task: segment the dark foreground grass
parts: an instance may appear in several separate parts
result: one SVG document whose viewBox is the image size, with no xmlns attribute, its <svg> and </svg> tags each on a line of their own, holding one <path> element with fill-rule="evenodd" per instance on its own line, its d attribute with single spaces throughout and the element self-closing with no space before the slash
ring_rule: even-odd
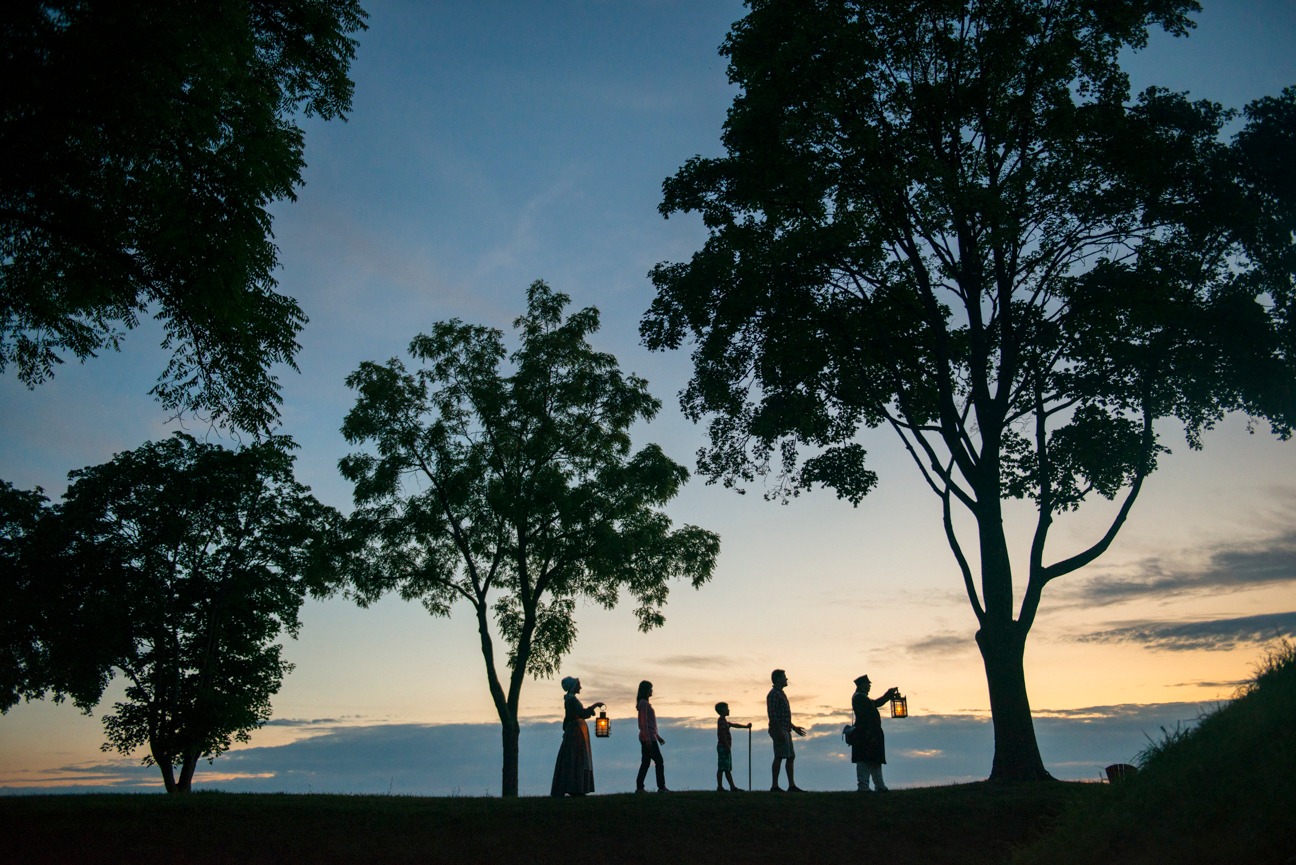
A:
<svg viewBox="0 0 1296 865">
<path fill-rule="evenodd" d="M 1008 863 L 1015 848 L 1052 828 L 1062 810 L 1110 795 L 1108 786 L 1093 784 L 992 785 L 987 783 L 893 791 L 889 793 L 725 794 L 707 792 L 596 796 L 578 800 L 454 798 L 197 793 L 186 797 L 155 795 L 100 795 L 0 797 L 1 859 L 7 863 L 357 863 L 523 863 L 527 865 L 571 865 L 576 862 L 742 865 L 749 863 L 830 863 L 862 860 L 973 865 Z"/>
</svg>

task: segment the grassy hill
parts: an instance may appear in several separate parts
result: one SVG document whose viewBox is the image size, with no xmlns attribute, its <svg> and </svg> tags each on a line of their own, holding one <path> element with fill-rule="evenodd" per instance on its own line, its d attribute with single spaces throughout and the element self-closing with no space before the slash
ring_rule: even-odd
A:
<svg viewBox="0 0 1296 865">
<path fill-rule="evenodd" d="M 902 790 L 880 795 L 848 793 L 610 795 L 564 800 L 198 793 L 190 796 L 116 795 L 0 797 L 1 862 L 9 863 L 372 863 L 391 862 L 553 865 L 581 862 L 735 865 L 881 861 L 975 865 L 1095 863 L 1211 863 L 1241 861 L 1254 865 L 1296 863 L 1296 652 L 1286 643 L 1265 661 L 1247 692 L 1187 731 L 1173 731 L 1142 755 L 1139 777 L 1117 785 L 1061 783 L 1028 785 L 973 784 Z"/>
<path fill-rule="evenodd" d="M 1140 755 L 1141 772 L 1132 781 L 1110 786 L 1109 793 L 1071 809 L 1052 832 L 1013 860 L 1022 865 L 1066 865 L 1070 863 L 1216 863 L 1236 861 L 1256 865 L 1296 865 L 1296 646 L 1283 640 L 1260 665 L 1252 682 L 1232 701 L 1202 718 L 1190 731 L 1172 730 Z"/>
<path fill-rule="evenodd" d="M 570 865 L 575 862 L 746 865 L 750 863 L 847 862 L 861 857 L 924 863 L 1003 863 L 1020 839 L 1037 837 L 1068 807 L 1104 792 L 1102 784 L 1058 784 L 1041 787 L 978 784 L 896 791 L 872 796 L 851 793 L 751 794 L 690 793 L 598 796 L 582 799 L 496 799 L 198 793 L 190 796 L 111 795 L 0 797 L 0 826 L 4 829 L 3 861 L 10 863 L 362 863 L 387 862 Z"/>
</svg>

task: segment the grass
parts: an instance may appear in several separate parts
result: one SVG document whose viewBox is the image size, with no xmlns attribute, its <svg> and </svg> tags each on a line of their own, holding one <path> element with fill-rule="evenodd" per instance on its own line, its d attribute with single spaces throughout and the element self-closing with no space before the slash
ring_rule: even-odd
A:
<svg viewBox="0 0 1296 865">
<path fill-rule="evenodd" d="M 615 863 L 757 863 L 842 862 L 883 854 L 892 861 L 932 863 L 1006 863 L 1014 846 L 1045 831 L 1065 808 L 1108 792 L 1101 784 L 1056 784 L 1040 785 L 975 784 L 893 791 L 887 794 L 809 793 L 805 795 L 690 793 L 594 796 L 584 800 L 449 798 L 199 793 L 186 797 L 150 795 L 39 796 L 0 798 L 0 826 L 4 831 L 5 863 L 310 863 L 439 862 L 543 865 L 584 861 Z"/>
<path fill-rule="evenodd" d="M 1110 862 L 1132 865 L 1169 863 L 1212 863 L 1239 861 L 1269 865 L 1296 865 L 1296 646 L 1284 639 L 1269 650 L 1253 678 L 1231 702 L 1203 715 L 1191 729 L 1166 730 L 1139 755 L 1140 773 L 1130 781 L 1111 786 L 1111 794 L 1074 807 L 1049 835 L 1039 837 L 1014 860 L 1022 865 Z"/>
<path fill-rule="evenodd" d="M 1215 863 L 1237 860 L 1264 865 L 1296 864 L 1296 645 L 1284 641 L 1271 651 L 1235 700 L 1203 716 L 1192 728 L 1165 732 L 1140 755 L 1140 774 L 1120 784 L 968 784 L 863 795 L 854 793 L 609 795 L 567 800 L 197 793 L 189 796 L 111 795 L 0 797 L 1 862 L 18 863 L 375 863 L 392 862 L 554 865 L 582 862 L 740 865 L 845 862 L 859 859 L 970 865 L 1066 865 L 1070 863 Z"/>
</svg>

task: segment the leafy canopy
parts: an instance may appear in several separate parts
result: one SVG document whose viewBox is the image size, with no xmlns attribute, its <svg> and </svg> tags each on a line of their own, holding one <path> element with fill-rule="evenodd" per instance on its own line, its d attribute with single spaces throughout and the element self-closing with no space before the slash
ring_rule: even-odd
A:
<svg viewBox="0 0 1296 865">
<path fill-rule="evenodd" d="M 1145 44 L 1149 24 L 1184 34 L 1192 2 L 875 2 L 756 0 L 722 47 L 739 88 L 724 129 L 725 158 L 693 158 L 666 185 L 662 213 L 700 212 L 709 230 L 708 242 L 689 262 L 660 264 L 651 274 L 659 293 L 641 328 L 650 348 L 677 348 L 694 336 L 695 374 L 681 400 L 693 419 L 709 418 L 711 443 L 700 463 L 706 475 L 737 485 L 774 473 L 778 494 L 792 494 L 820 482 L 857 503 L 876 483 L 855 436 L 862 427 L 891 426 L 904 438 L 929 484 L 975 510 L 1000 497 L 1031 497 L 1046 514 L 1072 509 L 1093 492 L 1110 498 L 1155 467 L 1158 418 L 1178 418 L 1192 443 L 1229 410 L 1267 419 L 1282 438 L 1290 435 L 1293 418 L 1292 228 L 1296 226 L 1296 186 L 1286 154 L 1296 139 L 1296 89 L 1251 105 L 1232 141 L 1222 137 L 1235 112 L 1154 87 L 1132 101 L 1118 52 Z"/>
<path fill-rule="evenodd" d="M 185 788 L 198 758 L 214 759 L 269 718 L 271 698 L 290 668 L 275 640 L 284 632 L 295 637 L 300 627 L 298 613 L 307 594 L 322 596 L 334 589 L 341 515 L 320 503 L 293 479 L 289 442 L 279 437 L 234 452 L 180 434 L 115 456 L 108 464 L 74 471 L 63 502 L 37 517 L 31 494 L 19 498 L 7 484 L 2 498 L 22 506 L 7 509 L 10 538 L 22 538 L 17 569 L 5 573 L 7 592 L 29 616 L 22 620 L 24 640 L 14 645 L 17 671 L 6 669 L 5 709 L 22 696 L 68 695 L 87 713 L 97 704 L 108 681 L 118 673 L 127 680 L 125 699 L 103 718 L 109 747 L 126 755 L 147 744 L 146 764 L 160 764 L 169 789 L 173 789 L 172 766 L 182 766 L 181 790 Z"/>
<path fill-rule="evenodd" d="M 487 618 L 489 613 L 508 646 L 508 661 L 518 687 L 523 673 L 552 676 L 576 639 L 575 605 L 583 597 L 611 609 L 624 590 L 634 597 L 640 629 L 661 626 L 670 577 L 685 577 L 697 588 L 710 577 L 720 542 L 714 534 L 689 525 L 675 531 L 660 508 L 675 496 L 689 473 L 652 444 L 632 453 L 629 427 L 653 417 L 660 406 L 641 377 L 623 375 L 614 356 L 593 350 L 587 339 L 599 326 L 598 310 L 588 307 L 563 318 L 569 298 L 536 281 L 527 291 L 527 312 L 514 322 L 521 345 L 507 356 L 501 331 L 455 320 L 439 323 L 409 344 L 414 370 L 396 358 L 383 365 L 366 361 L 346 382 L 359 395 L 342 428 L 348 442 L 373 446 L 341 460 L 341 473 L 355 484 L 355 525 L 369 541 L 369 563 L 354 583 L 364 603 L 392 588 L 441 617 L 458 601 L 466 600 L 477 610 L 490 674 L 494 682 Z"/>
<path fill-rule="evenodd" d="M 297 335 L 307 319 L 295 300 L 275 292 L 276 249 L 271 238 L 270 204 L 295 197 L 303 166 L 303 134 L 295 115 L 339 117 L 350 108 L 353 86 L 347 75 L 365 15 L 357 0 L 172 0 L 156 3 L 15 0 L 7 5 L 0 35 L 0 232 L 0 373 L 13 364 L 21 381 L 32 387 L 50 378 L 66 356 L 82 360 L 117 346 L 145 315 L 161 321 L 171 359 L 152 392 L 168 410 L 206 412 L 214 419 L 255 433 L 270 429 L 278 419 L 279 385 L 270 367 L 294 362 Z"/>
</svg>

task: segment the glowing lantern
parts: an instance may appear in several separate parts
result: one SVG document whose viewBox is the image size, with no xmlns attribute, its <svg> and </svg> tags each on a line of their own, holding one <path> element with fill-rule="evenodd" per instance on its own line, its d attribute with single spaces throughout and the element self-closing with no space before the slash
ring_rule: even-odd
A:
<svg viewBox="0 0 1296 865">
<path fill-rule="evenodd" d="M 599 738 L 605 738 L 610 736 L 610 722 L 606 715 L 606 711 L 600 711 L 599 715 L 596 720 L 595 727 L 595 735 Z"/>
<path fill-rule="evenodd" d="M 891 704 L 891 716 L 894 718 L 903 718 L 908 717 L 907 698 L 895 692 L 892 697 Z"/>
</svg>

